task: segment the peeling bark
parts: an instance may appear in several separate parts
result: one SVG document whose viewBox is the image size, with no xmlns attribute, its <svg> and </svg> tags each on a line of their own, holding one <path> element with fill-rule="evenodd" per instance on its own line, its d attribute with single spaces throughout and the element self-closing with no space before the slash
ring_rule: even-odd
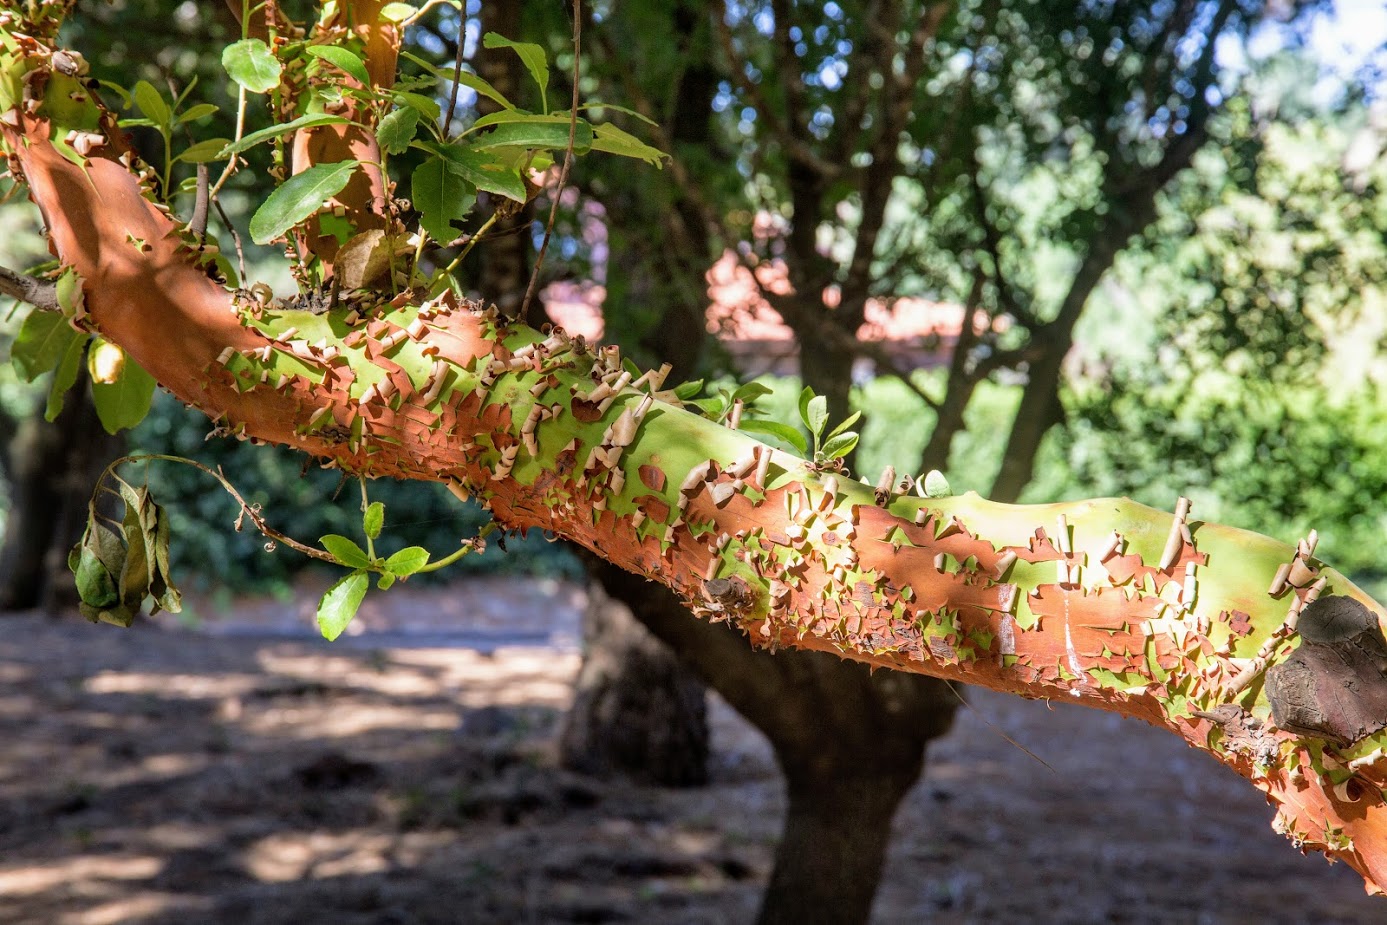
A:
<svg viewBox="0 0 1387 925">
<path fill-rule="evenodd" d="M 1378 671 L 1380 609 L 1348 580 L 1313 557 L 1311 543 L 1294 547 L 1232 528 L 1170 515 L 1120 498 L 1031 507 L 991 504 L 975 495 L 926 501 L 820 476 L 802 461 L 684 410 L 653 380 L 632 384 L 615 353 L 505 322 L 498 315 L 408 292 L 358 305 L 358 321 L 249 302 L 214 283 L 199 264 L 199 253 L 126 165 L 112 122 L 77 81 L 51 69 L 49 46 L 18 31 L 13 15 L 0 13 L 0 80 L 18 103 L 0 116 L 5 147 L 46 219 L 54 252 L 83 277 L 87 315 L 73 320 L 117 343 L 179 398 L 199 407 L 239 437 L 287 444 L 353 473 L 447 482 L 458 493 L 474 492 L 508 527 L 551 529 L 625 568 L 671 586 L 699 616 L 737 625 L 757 644 L 832 652 L 869 665 L 958 680 L 1032 697 L 1065 697 L 1161 725 L 1244 776 L 1277 803 L 1279 830 L 1356 868 L 1374 892 L 1387 880 L 1387 732 L 1341 722 L 1278 727 L 1269 694 L 1283 690 L 1281 664 L 1305 664 L 1321 702 L 1336 697 L 1316 645 Z M 1323 594 L 1357 600 L 1370 616 L 1347 635 L 1312 606 Z M 60 153 L 53 141 L 78 128 L 109 139 L 77 163 Z"/>
</svg>

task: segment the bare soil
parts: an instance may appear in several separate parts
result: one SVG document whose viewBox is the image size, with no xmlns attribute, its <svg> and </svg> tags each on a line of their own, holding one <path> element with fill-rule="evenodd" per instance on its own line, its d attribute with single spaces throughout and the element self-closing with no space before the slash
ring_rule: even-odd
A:
<svg viewBox="0 0 1387 925">
<path fill-rule="evenodd" d="M 555 768 L 553 743 L 578 659 L 574 644 L 582 590 L 556 583 L 490 580 L 439 592 L 402 589 L 369 602 L 358 634 L 331 646 L 311 638 L 311 587 L 290 601 L 237 602 L 235 620 L 209 620 L 199 629 L 160 623 L 126 630 L 35 614 L 0 616 L 0 923 L 212 923 L 738 923 L 752 920 L 771 862 L 784 797 L 773 759 L 761 737 L 714 697 L 714 781 L 705 789 L 665 790 L 570 775 Z M 1163 732 L 1098 711 L 974 692 L 953 733 L 932 749 L 926 776 L 901 811 L 874 919 L 883 923 L 1373 923 L 1387 921 L 1387 900 L 1367 898 L 1354 872 L 1299 853 L 1269 829 L 1270 807 L 1236 777 Z M 1053 772 L 1004 738 L 1003 733 L 1045 760 Z"/>
</svg>

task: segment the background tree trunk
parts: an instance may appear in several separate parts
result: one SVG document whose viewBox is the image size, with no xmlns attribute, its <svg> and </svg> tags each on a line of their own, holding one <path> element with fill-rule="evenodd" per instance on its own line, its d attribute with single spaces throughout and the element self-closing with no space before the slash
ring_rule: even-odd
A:
<svg viewBox="0 0 1387 925">
<path fill-rule="evenodd" d="M 642 782 L 666 786 L 699 786 L 707 783 L 709 743 L 704 685 L 682 666 L 672 651 L 647 631 L 632 615 L 631 608 L 608 597 L 597 582 L 592 584 L 583 628 L 584 658 L 575 686 L 574 704 L 566 717 L 560 739 L 560 760 L 564 768 L 593 775 L 620 773 Z"/>
<path fill-rule="evenodd" d="M 52 424 L 43 420 L 44 399 L 40 399 L 33 414 L 21 422 L 7 449 L 13 502 L 0 551 L 0 610 L 19 610 L 41 607 L 52 612 L 76 606 L 76 590 L 66 563 L 69 549 L 82 537 L 91 492 L 103 468 L 122 450 L 123 438 L 105 433 L 91 400 L 85 367 L 57 419 Z"/>
</svg>

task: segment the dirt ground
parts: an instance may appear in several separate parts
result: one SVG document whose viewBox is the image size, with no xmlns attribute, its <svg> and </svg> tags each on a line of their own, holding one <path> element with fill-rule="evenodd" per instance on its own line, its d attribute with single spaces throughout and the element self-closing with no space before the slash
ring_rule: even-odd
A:
<svg viewBox="0 0 1387 925">
<path fill-rule="evenodd" d="M 714 697 L 714 782 L 701 790 L 664 790 L 567 775 L 554 767 L 552 745 L 574 671 L 581 590 L 560 583 L 492 581 L 431 593 L 401 589 L 368 604 L 358 633 L 332 646 L 311 638 L 309 599 L 242 603 L 234 623 L 209 619 L 201 628 L 144 625 L 128 631 L 32 614 L 0 617 L 0 923 L 235 923 L 737 923 L 751 920 L 769 868 L 784 798 L 772 757 L 759 736 Z M 874 918 L 881 923 L 1366 923 L 1387 921 L 1387 900 L 1369 900 L 1352 871 L 1301 855 L 1268 828 L 1272 810 L 1236 777 L 1168 735 L 1099 711 L 978 693 L 950 736 L 932 748 L 927 773 L 901 812 Z M 1043 758 L 1054 773 L 1002 738 L 1003 732 Z"/>
</svg>

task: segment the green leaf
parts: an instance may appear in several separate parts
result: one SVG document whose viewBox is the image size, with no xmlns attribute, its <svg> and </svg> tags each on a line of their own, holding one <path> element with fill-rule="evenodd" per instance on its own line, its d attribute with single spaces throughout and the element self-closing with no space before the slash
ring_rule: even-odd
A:
<svg viewBox="0 0 1387 925">
<path fill-rule="evenodd" d="M 490 83 L 477 75 L 464 70 L 459 72 L 457 82 L 462 86 L 469 88 L 480 96 L 484 96 L 495 102 L 506 110 L 514 110 L 518 108 Z M 451 79 L 452 74 L 447 74 L 445 79 Z"/>
<path fill-rule="evenodd" d="M 812 388 L 805 385 L 800 394 L 798 400 L 798 410 L 801 421 L 808 427 L 809 425 L 809 403 L 815 396 Z"/>
<path fill-rule="evenodd" d="M 372 540 L 379 538 L 383 527 L 385 506 L 382 502 L 372 502 L 368 506 L 363 516 L 363 533 Z"/>
<path fill-rule="evenodd" d="M 201 103 L 190 108 L 177 116 L 176 124 L 184 124 L 216 113 L 220 108 L 214 104 L 206 103 Z"/>
<path fill-rule="evenodd" d="M 370 560 L 365 551 L 361 549 L 359 545 L 347 537 L 335 534 L 321 536 L 318 543 L 340 563 L 351 568 L 364 568 L 370 565 Z"/>
<path fill-rule="evenodd" d="M 932 499 L 945 498 L 952 495 L 952 489 L 945 475 L 938 470 L 930 470 L 924 478 L 925 497 Z"/>
<path fill-rule="evenodd" d="M 221 160 L 228 156 L 224 152 L 230 141 L 224 138 L 213 138 L 198 142 L 181 152 L 175 157 L 175 161 L 194 163 L 204 163 Z"/>
<path fill-rule="evenodd" d="M 629 115 L 651 126 L 659 126 L 656 121 L 633 109 L 612 103 L 606 102 L 590 102 L 578 106 L 579 111 L 584 111 L 596 109 L 601 110 L 610 110 Z"/>
<path fill-rule="evenodd" d="M 392 94 L 392 100 L 399 106 L 404 106 L 417 110 L 421 115 L 434 122 L 440 118 L 442 114 L 440 105 L 431 97 L 415 93 L 400 91 Z"/>
<path fill-rule="evenodd" d="M 687 402 L 702 392 L 704 385 L 704 379 L 699 379 L 680 384 L 674 388 L 675 395 L 679 400 Z"/>
<path fill-rule="evenodd" d="M 566 116 L 540 116 L 528 115 L 495 124 L 490 130 L 473 138 L 470 147 L 475 150 L 488 150 L 506 147 L 534 148 L 556 150 L 565 150 L 568 144 L 571 120 Z M 593 128 L 584 120 L 579 119 L 574 128 L 574 154 L 584 154 L 593 147 Z"/>
<path fill-rule="evenodd" d="M 376 129 L 376 136 L 381 148 L 391 154 L 399 154 L 406 151 L 415 134 L 420 116 L 418 109 L 406 106 L 395 109 L 382 118 Z"/>
<path fill-rule="evenodd" d="M 479 189 L 521 202 L 526 201 L 527 190 L 518 170 L 498 161 L 494 157 L 454 144 L 443 144 L 431 141 L 415 143 L 420 147 L 441 157 L 449 171 Z"/>
<path fill-rule="evenodd" d="M 717 397 L 703 399 L 695 399 L 690 402 L 701 410 L 704 416 L 713 419 L 719 419 L 727 409 L 728 404 L 725 399 Z"/>
<path fill-rule="evenodd" d="M 117 94 L 120 98 L 122 102 L 121 109 L 129 109 L 133 101 L 131 93 L 118 83 L 106 80 L 99 80 L 99 85 L 104 89 L 109 90 Z"/>
<path fill-rule="evenodd" d="M 339 637 L 355 616 L 368 588 L 368 572 L 358 568 L 331 586 L 321 599 L 317 611 L 317 622 L 322 635 L 331 642 Z"/>
<path fill-rule="evenodd" d="M 315 165 L 289 179 L 269 196 L 251 219 L 250 228 L 252 239 L 258 244 L 266 244 L 281 236 L 291 228 L 310 217 L 322 207 L 325 201 L 338 193 L 346 186 L 358 165 L 358 161 L 348 160 L 335 163 Z"/>
<path fill-rule="evenodd" d="M 592 150 L 638 159 L 662 169 L 665 161 L 669 158 L 668 154 L 641 141 L 636 137 L 609 123 L 593 127 Z"/>
<path fill-rule="evenodd" d="M 168 127 L 172 121 L 172 113 L 167 103 L 156 88 L 147 81 L 141 80 L 134 87 L 132 95 L 135 104 L 143 114 L 160 127 Z"/>
<path fill-rule="evenodd" d="M 778 439 L 793 447 L 802 456 L 807 455 L 808 449 L 807 441 L 799 429 L 776 421 L 753 419 L 744 419 L 740 422 L 739 429 L 746 432 L 768 435 Z"/>
<path fill-rule="evenodd" d="M 321 125 L 338 124 L 345 124 L 351 121 L 343 117 L 324 113 L 312 113 L 297 118 L 289 122 L 277 124 L 257 131 L 245 136 L 239 141 L 228 145 L 221 153 L 222 158 L 240 153 L 265 141 L 300 130 Z"/>
<path fill-rule="evenodd" d="M 859 440 L 859 434 L 850 431 L 838 434 L 827 439 L 820 451 L 821 455 L 824 459 L 838 459 L 846 456 L 855 448 Z"/>
<path fill-rule="evenodd" d="M 91 388 L 93 402 L 102 425 L 111 435 L 140 423 L 148 413 L 156 383 L 153 377 L 127 355 L 119 375 L 114 383 L 93 382 Z"/>
<path fill-rule="evenodd" d="M 389 557 L 386 561 L 384 567 L 387 572 L 399 577 L 403 577 L 417 573 L 429 563 L 430 553 L 422 547 L 412 546 L 400 550 Z"/>
<path fill-rule="evenodd" d="M 475 202 L 475 187 L 456 172 L 450 169 L 442 157 L 435 156 L 428 159 L 414 171 L 411 180 L 411 201 L 421 213 L 420 225 L 435 240 L 446 243 L 456 237 L 458 231 L 451 223 L 465 218 Z"/>
<path fill-rule="evenodd" d="M 324 61 L 347 74 L 356 80 L 364 87 L 371 87 L 371 81 L 364 63 L 360 57 L 346 48 L 336 45 L 315 45 L 307 48 L 307 53 L 311 56 Z"/>
<path fill-rule="evenodd" d="M 394 584 L 396 580 L 396 576 L 388 571 L 380 574 L 377 580 L 379 590 L 386 590 Z"/>
<path fill-rule="evenodd" d="M 759 382 L 754 381 L 742 385 L 735 390 L 732 395 L 733 400 L 739 400 L 748 405 L 753 403 L 758 399 L 766 395 L 772 394 L 774 390 Z"/>
<path fill-rule="evenodd" d="M 237 42 L 225 48 L 222 55 L 222 63 L 229 76 L 238 84 L 253 93 L 267 93 L 279 85 L 283 68 L 266 44 L 261 39 L 249 38 Z"/>
<path fill-rule="evenodd" d="M 827 422 L 827 396 L 814 396 L 807 404 L 807 416 L 804 421 L 817 442 L 822 433 Z"/>
<path fill-rule="evenodd" d="M 386 4 L 381 10 L 379 14 L 382 20 L 394 23 L 402 23 L 417 13 L 417 8 L 412 5 L 401 2 L 392 2 Z"/>
<path fill-rule="evenodd" d="M 542 47 L 533 43 L 516 42 L 489 31 L 483 38 L 483 46 L 488 49 L 503 47 L 510 48 L 516 52 L 539 88 L 543 107 L 547 112 L 547 88 L 549 79 L 547 57 Z"/>
<path fill-rule="evenodd" d="M 860 419 L 861 415 L 861 411 L 855 411 L 832 430 L 826 437 L 830 439 L 845 431 Z"/>
<path fill-rule="evenodd" d="M 85 336 L 73 329 L 64 315 L 57 312 L 33 310 L 25 319 L 11 349 L 11 357 L 17 372 L 27 381 L 32 381 L 44 373 L 58 366 L 66 355 L 73 340 L 84 340 Z"/>
<path fill-rule="evenodd" d="M 66 350 L 57 368 L 49 393 L 45 409 L 45 420 L 52 423 L 62 411 L 65 394 L 76 382 L 80 373 L 83 354 L 89 338 L 79 336 L 68 343 Z"/>
</svg>

